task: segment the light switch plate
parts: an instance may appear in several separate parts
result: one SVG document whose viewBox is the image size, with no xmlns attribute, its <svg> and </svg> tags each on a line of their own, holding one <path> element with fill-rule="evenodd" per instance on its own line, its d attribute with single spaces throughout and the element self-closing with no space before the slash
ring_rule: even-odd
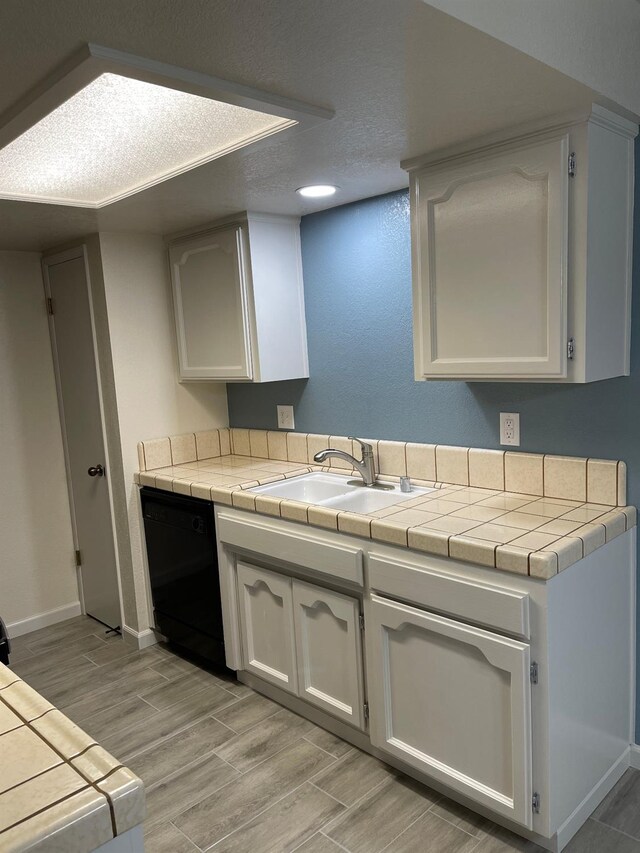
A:
<svg viewBox="0 0 640 853">
<path fill-rule="evenodd" d="M 500 413 L 500 442 L 502 445 L 515 446 L 520 446 L 520 418 L 519 413 Z"/>
<path fill-rule="evenodd" d="M 292 405 L 277 405 L 277 417 L 278 429 L 292 430 L 295 428 L 294 415 L 294 410 Z"/>
</svg>

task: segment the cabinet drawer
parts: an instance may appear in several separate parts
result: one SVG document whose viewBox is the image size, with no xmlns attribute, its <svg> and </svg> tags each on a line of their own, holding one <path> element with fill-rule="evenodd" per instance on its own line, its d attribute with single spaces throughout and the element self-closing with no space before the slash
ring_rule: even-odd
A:
<svg viewBox="0 0 640 853">
<path fill-rule="evenodd" d="M 230 516 L 221 511 L 217 519 L 218 538 L 221 543 L 252 552 L 268 558 L 272 558 L 362 586 L 363 582 L 362 550 L 349 544 L 328 543 L 310 533 L 294 532 L 274 528 L 274 523 L 262 523 L 258 515 L 245 519 Z"/>
<path fill-rule="evenodd" d="M 455 615 L 465 620 L 526 638 L 530 638 L 529 597 L 527 593 L 510 590 L 443 572 L 398 559 L 394 561 L 371 552 L 369 559 L 369 582 L 371 589 L 440 612 Z"/>
</svg>

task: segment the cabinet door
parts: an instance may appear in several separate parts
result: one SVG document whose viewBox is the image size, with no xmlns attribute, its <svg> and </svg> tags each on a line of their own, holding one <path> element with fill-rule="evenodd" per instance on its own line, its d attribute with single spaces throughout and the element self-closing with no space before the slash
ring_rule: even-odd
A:
<svg viewBox="0 0 640 853">
<path fill-rule="evenodd" d="M 243 650 L 243 668 L 291 693 L 297 693 L 297 681 L 295 661 L 295 643 L 293 621 L 292 586 L 291 579 L 248 564 L 238 563 L 237 570 L 238 579 L 241 634 Z"/>
<path fill-rule="evenodd" d="M 359 728 L 363 728 L 363 685 L 360 616 L 360 605 L 356 599 L 310 584 L 293 581 L 294 618 L 296 641 L 299 696 L 331 714 Z"/>
<path fill-rule="evenodd" d="M 567 316 L 568 137 L 564 136 L 533 145 L 512 147 L 497 154 L 478 154 L 441 166 L 430 166 L 412 176 L 414 311 L 416 378 L 538 378 L 566 376 Z"/>
<path fill-rule="evenodd" d="M 371 743 L 471 799 L 520 824 L 531 827 L 531 746 L 529 648 L 526 644 L 373 595 L 371 601 L 371 618 L 367 627 Z"/>
<path fill-rule="evenodd" d="M 243 235 L 240 225 L 216 231 L 170 247 L 170 258 L 180 372 L 181 379 L 252 379 L 247 282 L 244 260 Z"/>
</svg>

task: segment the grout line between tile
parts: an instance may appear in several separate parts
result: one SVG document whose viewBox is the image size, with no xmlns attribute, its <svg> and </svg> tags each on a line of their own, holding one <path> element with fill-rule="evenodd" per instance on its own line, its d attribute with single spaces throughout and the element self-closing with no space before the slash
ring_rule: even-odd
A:
<svg viewBox="0 0 640 853">
<path fill-rule="evenodd" d="M 326 838 L 333 843 L 340 849 L 348 853 L 352 853 L 347 848 L 327 835 L 320 829 L 318 833 Z"/>
<path fill-rule="evenodd" d="M 168 783 L 185 772 L 188 771 L 199 762 L 214 755 L 230 767 L 234 772 L 239 773 L 240 771 L 222 758 L 212 749 L 198 756 L 191 761 L 154 782 L 148 786 L 145 785 L 145 791 L 150 793 L 161 785 Z M 179 814 L 195 805 L 200 801 L 186 805 Z M 219 788 L 208 792 L 205 798 L 221 789 Z M 223 787 L 241 777 L 236 777 L 220 787 Z M 175 815 L 168 820 L 174 820 L 177 815 Z"/>
<path fill-rule="evenodd" d="M 218 721 L 227 728 L 229 728 L 235 735 L 240 736 L 245 734 L 252 730 L 266 721 L 270 719 L 278 713 L 283 710 L 284 706 L 279 706 L 274 712 L 263 718 L 247 728 L 240 731 L 235 730 L 232 726 L 219 720 L 215 715 L 218 711 L 227 710 L 232 705 L 226 705 L 218 709 L 209 715 Z M 241 702 L 248 697 L 243 697 L 237 698 L 237 702 Z M 277 752 L 273 755 L 278 754 Z M 258 766 L 257 764 L 253 766 Z M 285 746 L 283 749 L 287 747 Z M 277 751 L 280 752 L 281 750 Z M 269 760 L 268 759 L 263 760 Z"/>
<path fill-rule="evenodd" d="M 309 739 L 306 735 L 302 735 L 300 739 L 304 740 L 319 749 L 324 753 L 325 753 L 329 756 L 334 759 L 334 763 L 350 754 L 351 750 L 343 756 L 336 756 L 318 745 Z M 348 745 L 352 746 L 351 744 Z"/>
<path fill-rule="evenodd" d="M 21 712 L 11 706 L 4 698 L 0 696 L 0 702 L 11 710 L 17 716 L 22 720 L 25 726 L 61 758 L 63 763 L 75 772 L 79 777 L 87 782 L 86 787 L 93 787 L 96 792 L 105 797 L 109 807 L 111 820 L 113 837 L 117 836 L 117 826 L 115 816 L 115 809 L 111 798 L 108 793 L 102 791 L 98 788 L 96 783 L 87 778 L 86 774 L 76 767 L 71 763 L 72 759 L 76 758 L 80 753 L 74 755 L 67 758 L 55 745 L 45 738 L 38 729 L 34 728 Z M 60 800 L 46 806 L 13 825 L 15 826 L 57 805 L 72 796 L 81 792 L 84 788 L 78 790 Z M 98 745 L 95 741 L 91 746 L 96 746 Z M 4 832 L 13 827 L 6 827 Z M 25 780 L 24 784 L 30 780 Z"/>
<path fill-rule="evenodd" d="M 234 834 L 238 832 L 250 823 L 271 809 L 287 797 L 294 793 L 304 786 L 310 780 L 306 780 L 299 785 L 288 791 L 268 806 L 252 814 L 250 818 L 235 828 L 230 832 L 218 839 L 211 845 L 205 848 L 200 848 L 205 853 L 212 850 L 217 845 Z M 234 779 L 219 788 L 213 793 L 217 793 L 238 780 Z M 179 814 L 182 814 L 198 802 L 184 810 Z M 172 820 L 176 819 L 181 815 L 176 815 Z"/>
<path fill-rule="evenodd" d="M 171 825 L 181 836 L 185 838 L 190 845 L 192 845 L 193 849 L 196 853 L 201 849 L 177 826 L 173 823 L 173 819 L 168 822 L 168 825 Z"/>
<path fill-rule="evenodd" d="M 479 842 L 482 838 L 469 832 L 443 815 L 437 813 L 433 811 L 434 807 L 440 804 L 443 799 L 447 801 L 448 797 L 440 796 L 430 807 L 428 811 L 430 812 L 439 818 L 472 838 L 476 838 Z M 490 822 L 491 819 L 485 818 L 481 815 L 474 813 L 475 814 Z"/>
<path fill-rule="evenodd" d="M 379 853 L 383 853 L 399 838 L 427 814 L 431 812 L 436 819 L 444 820 L 430 810 L 435 803 L 431 803 L 427 808 L 397 834 L 389 842 Z"/>
<path fill-rule="evenodd" d="M 85 785 L 84 787 L 65 796 L 45 806 L 17 821 L 11 825 L 6 827 L 0 831 L 0 836 L 4 833 L 20 825 L 70 799 L 88 789 L 92 785 Z M 113 837 L 116 838 L 115 821 L 112 811 L 112 825 Z M 111 808 L 111 801 L 104 792 L 98 792 L 105 796 Z M 26 784 L 24 782 L 20 784 Z"/>
<path fill-rule="evenodd" d="M 57 764 L 47 767 L 39 772 L 5 789 L 0 792 L 0 798 L 9 792 L 21 786 L 26 783 L 38 778 L 52 770 L 65 765 L 67 763 L 63 760 L 60 760 Z M 8 734 L 16 731 L 24 727 L 18 727 L 18 729 L 13 729 L 8 732 L 2 734 Z M 0 833 L 6 830 L 0 830 Z"/>
<path fill-rule="evenodd" d="M 321 788 L 315 783 L 308 779 L 308 784 L 312 785 L 316 790 L 327 796 L 343 807 L 345 811 L 350 807 L 341 801 L 336 797 Z"/>
<path fill-rule="evenodd" d="M 331 797 L 345 807 L 344 810 L 340 815 L 332 818 L 319 829 L 325 834 L 324 830 L 337 822 L 349 812 L 353 810 L 363 802 L 368 797 L 374 794 L 384 786 L 388 784 L 393 775 L 392 773 L 389 777 L 383 779 L 350 804 L 346 804 L 335 797 Z M 310 780 L 307 780 L 324 793 L 328 793 Z M 324 770 L 329 769 L 324 767 Z M 319 773 L 314 776 L 320 775 Z"/>
<path fill-rule="evenodd" d="M 588 818 L 602 826 L 604 826 L 613 831 L 621 835 L 631 839 L 638 843 L 640 840 L 638 837 L 629 834 L 620 829 L 609 824 L 593 816 L 593 814 Z"/>
</svg>

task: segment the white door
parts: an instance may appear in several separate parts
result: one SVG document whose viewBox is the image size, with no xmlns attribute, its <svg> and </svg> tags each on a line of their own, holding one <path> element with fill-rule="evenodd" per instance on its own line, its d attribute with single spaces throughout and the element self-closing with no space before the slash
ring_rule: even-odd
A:
<svg viewBox="0 0 640 853">
<path fill-rule="evenodd" d="M 250 336 L 247 301 L 247 273 L 244 262 L 243 233 L 241 226 L 233 226 L 175 244 L 170 248 L 170 261 L 175 313 L 180 373 L 181 379 L 252 379 Z"/>
<path fill-rule="evenodd" d="M 297 654 L 298 688 L 300 697 L 359 728 L 364 727 L 362 660 L 360 618 L 360 605 L 358 601 L 348 596 L 309 584 L 294 580 L 293 585 L 294 618 Z"/>
<path fill-rule="evenodd" d="M 531 725 L 530 716 L 529 645 L 374 595 L 367 627 L 367 665 L 370 708 L 371 743 L 473 800 L 522 825 L 531 828 Z"/>
<path fill-rule="evenodd" d="M 427 167 L 412 176 L 414 314 L 416 377 L 501 378 L 565 377 L 567 362 L 568 136 L 536 143 L 505 148 L 499 153 L 482 152 L 442 166 Z"/>
<path fill-rule="evenodd" d="M 102 415 L 95 356 L 93 326 L 84 249 L 80 248 L 45 258 L 43 264 L 46 292 L 52 300 L 53 314 L 50 318 L 61 418 L 65 448 L 75 537 L 81 560 L 81 586 L 85 612 L 111 628 L 121 626 L 119 593 Z"/>
<path fill-rule="evenodd" d="M 297 693 L 297 681 L 295 659 L 295 642 L 293 622 L 292 583 L 290 578 L 250 565 L 239 562 L 237 566 L 241 635 L 243 650 L 243 668 L 291 693 Z"/>
</svg>

